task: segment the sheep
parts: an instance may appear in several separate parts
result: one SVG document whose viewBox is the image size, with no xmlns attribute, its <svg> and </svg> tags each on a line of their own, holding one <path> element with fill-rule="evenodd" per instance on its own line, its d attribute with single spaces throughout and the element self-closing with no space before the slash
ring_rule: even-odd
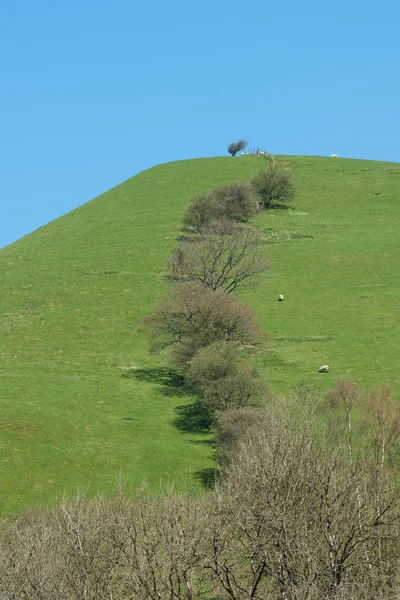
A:
<svg viewBox="0 0 400 600">
<path fill-rule="evenodd" d="M 329 372 L 330 369 L 328 365 L 324 365 L 320 367 L 319 370 L 320 373 L 325 373 Z"/>
<path fill-rule="evenodd" d="M 332 154 L 331 157 L 334 158 L 338 158 L 338 155 L 336 154 Z"/>
<path fill-rule="evenodd" d="M 283 295 L 279 295 L 278 300 L 279 301 L 283 301 L 284 300 L 284 296 Z"/>
</svg>

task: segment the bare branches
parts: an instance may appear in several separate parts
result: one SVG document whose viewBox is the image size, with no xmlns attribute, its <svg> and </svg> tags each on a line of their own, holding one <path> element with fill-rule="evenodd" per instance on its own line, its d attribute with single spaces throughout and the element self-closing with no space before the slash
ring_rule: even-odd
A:
<svg viewBox="0 0 400 600">
<path fill-rule="evenodd" d="M 150 496 L 144 491 L 131 500 L 122 494 L 112 503 L 102 499 L 66 501 L 57 509 L 29 513 L 3 526 L 0 538 L 0 591 L 12 598 L 36 600 L 203 600 L 210 598 L 237 600 L 361 600 L 394 598 L 398 592 L 400 566 L 398 482 L 376 477 L 369 461 L 358 460 L 357 473 L 348 459 L 346 437 L 338 438 L 334 450 L 318 440 L 316 429 L 322 426 L 309 411 L 297 411 L 295 420 L 290 410 L 274 404 L 265 409 L 239 409 L 236 417 L 247 424 L 241 431 L 233 431 L 223 478 L 213 491 L 203 496 L 169 490 L 162 496 Z M 226 413 L 222 418 L 232 431 L 232 421 Z"/>
<path fill-rule="evenodd" d="M 171 278 L 176 281 L 193 281 L 213 290 L 221 289 L 228 293 L 254 285 L 258 281 L 259 277 L 268 267 L 263 246 L 263 239 L 260 231 L 253 228 L 243 227 L 230 221 L 218 221 L 204 229 L 202 234 L 193 239 L 179 245 L 173 253 L 171 263 Z"/>
</svg>

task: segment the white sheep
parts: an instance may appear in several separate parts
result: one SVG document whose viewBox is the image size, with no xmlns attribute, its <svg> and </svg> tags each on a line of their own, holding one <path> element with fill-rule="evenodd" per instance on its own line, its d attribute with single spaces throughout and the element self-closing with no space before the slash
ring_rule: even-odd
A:
<svg viewBox="0 0 400 600">
<path fill-rule="evenodd" d="M 324 373 L 329 372 L 330 369 L 328 365 L 324 365 L 320 367 L 319 370 L 320 373 Z"/>
<path fill-rule="evenodd" d="M 283 301 L 284 300 L 284 296 L 283 295 L 279 295 L 278 300 L 279 301 Z"/>
<path fill-rule="evenodd" d="M 338 155 L 336 154 L 332 154 L 331 157 L 334 158 L 338 158 Z"/>
</svg>

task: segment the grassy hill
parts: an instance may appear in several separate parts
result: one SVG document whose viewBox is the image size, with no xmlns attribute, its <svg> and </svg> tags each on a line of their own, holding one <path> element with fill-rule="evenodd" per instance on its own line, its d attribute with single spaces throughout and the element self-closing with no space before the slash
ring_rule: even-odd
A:
<svg viewBox="0 0 400 600">
<path fill-rule="evenodd" d="M 161 358 L 148 355 L 146 333 L 141 327 L 141 319 L 152 310 L 165 289 L 163 278 L 166 261 L 180 231 L 180 223 L 191 195 L 214 186 L 251 178 L 263 165 L 261 157 L 196 159 L 161 165 L 140 174 L 72 212 L 0 251 L 0 376 L 1 380 L 0 447 L 0 505 L 5 512 L 39 500 L 50 501 L 75 488 L 112 490 L 121 472 L 130 485 L 146 479 L 153 487 L 166 480 L 197 481 L 202 472 L 212 466 L 210 438 L 189 416 L 190 397 L 182 396 L 164 368 Z M 400 334 L 400 265 L 399 260 L 400 164 L 310 157 L 279 157 L 282 167 L 293 170 L 299 194 L 292 209 L 261 214 L 254 222 L 264 229 L 271 268 L 260 287 L 242 294 L 242 298 L 253 307 L 264 330 L 270 332 L 270 352 L 260 367 L 275 389 L 283 390 L 306 379 L 325 389 L 339 376 L 350 376 L 366 387 L 386 381 L 399 393 L 400 381 L 396 360 Z M 332 372 L 324 376 L 317 373 L 320 365 L 329 364 Z M 283 303 L 277 303 L 278 293 L 286 296 Z"/>
</svg>

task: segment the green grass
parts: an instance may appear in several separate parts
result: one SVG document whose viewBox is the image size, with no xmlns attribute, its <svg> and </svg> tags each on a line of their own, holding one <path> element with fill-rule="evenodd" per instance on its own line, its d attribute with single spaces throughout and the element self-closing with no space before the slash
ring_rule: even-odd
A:
<svg viewBox="0 0 400 600">
<path fill-rule="evenodd" d="M 74 211 L 0 251 L 1 292 L 0 297 L 0 369 L 1 385 L 0 442 L 0 501 L 5 512 L 42 500 L 48 502 L 79 487 L 110 492 L 122 473 L 128 484 L 136 485 L 145 478 L 153 488 L 161 481 L 198 481 L 213 465 L 210 437 L 177 380 L 165 369 L 161 358 L 149 355 L 146 334 L 140 323 L 160 299 L 166 284 L 163 279 L 166 261 L 180 234 L 180 224 L 191 194 L 218 185 L 251 178 L 263 164 L 261 157 L 232 158 L 228 157 L 171 163 L 149 169 Z M 261 286 L 240 295 L 255 310 L 262 328 L 269 333 L 270 353 L 258 360 L 265 376 L 279 391 L 306 379 L 325 390 L 339 376 L 352 377 L 366 388 L 383 381 L 399 392 L 400 380 L 396 361 L 400 334 L 400 272 L 398 231 L 400 214 L 400 164 L 312 157 L 279 157 L 283 167 L 293 170 L 299 194 L 291 209 L 264 213 L 253 221 L 264 230 L 271 267 Z M 323 376 L 317 372 L 320 365 L 329 364 L 332 372 Z M 284 302 L 276 301 L 279 294 L 285 294 Z"/>
</svg>

